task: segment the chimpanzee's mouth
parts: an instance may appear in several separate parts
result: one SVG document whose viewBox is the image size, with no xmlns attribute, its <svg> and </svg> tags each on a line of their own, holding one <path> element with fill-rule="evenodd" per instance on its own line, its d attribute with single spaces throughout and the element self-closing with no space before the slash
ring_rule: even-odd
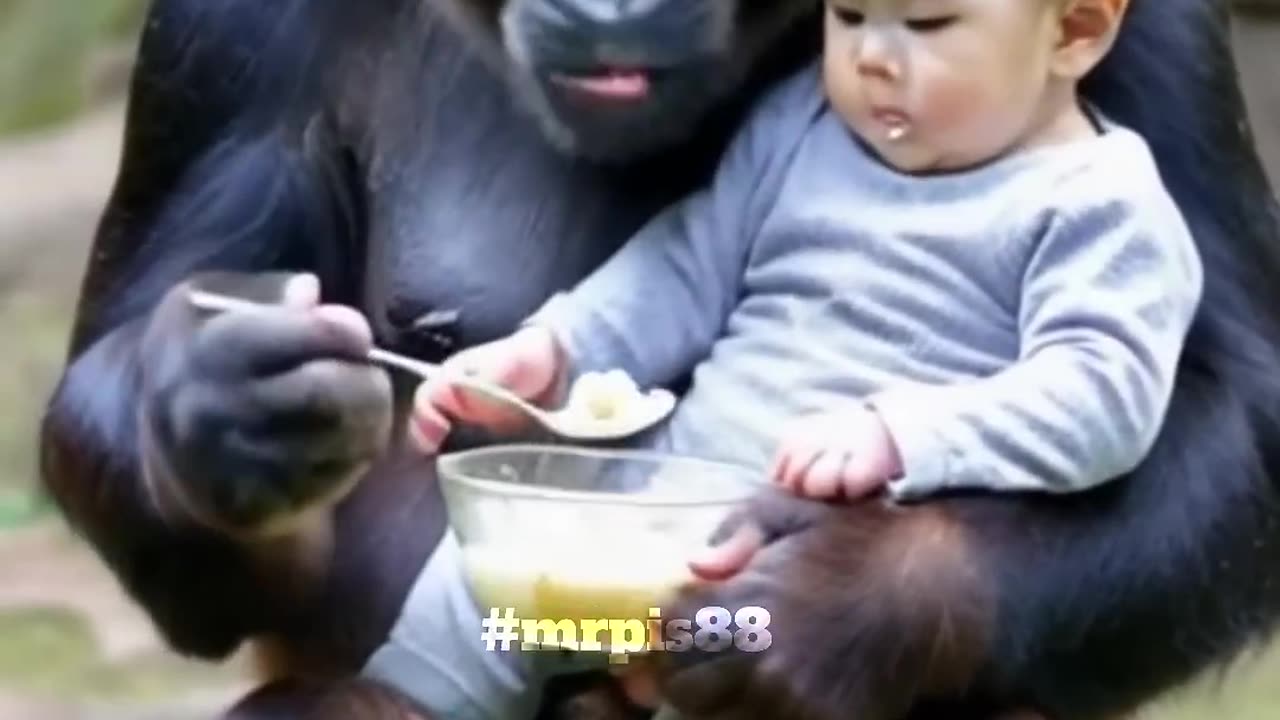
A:
<svg viewBox="0 0 1280 720">
<path fill-rule="evenodd" d="M 589 98 L 613 102 L 641 102 L 650 98 L 656 82 L 660 81 L 664 71 L 656 68 L 632 67 L 598 67 L 584 70 L 553 70 L 548 73 L 549 78 L 553 84 Z"/>
</svg>

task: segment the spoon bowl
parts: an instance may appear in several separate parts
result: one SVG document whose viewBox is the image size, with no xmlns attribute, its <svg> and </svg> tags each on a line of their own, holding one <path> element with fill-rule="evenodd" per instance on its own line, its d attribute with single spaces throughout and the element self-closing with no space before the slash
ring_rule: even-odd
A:
<svg viewBox="0 0 1280 720">
<path fill-rule="evenodd" d="M 656 388 L 630 398 L 626 404 L 626 412 L 606 418 L 595 417 L 571 405 L 567 405 L 555 410 L 539 408 L 500 386 L 463 374 L 456 374 L 450 379 L 457 385 L 486 399 L 516 408 L 548 430 L 558 435 L 584 440 L 611 440 L 629 437 L 649 428 L 665 419 L 675 407 L 676 397 L 666 389 Z"/>
</svg>

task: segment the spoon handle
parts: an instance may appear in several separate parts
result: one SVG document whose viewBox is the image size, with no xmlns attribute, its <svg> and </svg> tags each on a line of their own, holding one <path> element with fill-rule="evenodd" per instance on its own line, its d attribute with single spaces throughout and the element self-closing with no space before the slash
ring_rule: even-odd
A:
<svg viewBox="0 0 1280 720">
<path fill-rule="evenodd" d="M 189 302 L 194 306 L 206 310 L 221 312 L 230 311 L 260 312 L 269 306 L 262 303 L 205 291 L 193 290 L 188 295 Z M 375 346 L 367 352 L 367 358 L 372 362 L 394 367 L 415 374 L 424 379 L 430 378 L 442 369 L 439 365 L 422 361 Z"/>
<path fill-rule="evenodd" d="M 219 312 L 232 311 L 259 312 L 266 308 L 265 304 L 230 296 L 198 290 L 190 290 L 187 295 L 188 300 L 192 306 L 200 309 Z"/>
<path fill-rule="evenodd" d="M 424 379 L 428 379 L 442 370 L 440 365 L 419 360 L 377 347 L 373 347 L 368 351 L 367 356 L 370 361 L 397 368 L 415 374 Z"/>
</svg>

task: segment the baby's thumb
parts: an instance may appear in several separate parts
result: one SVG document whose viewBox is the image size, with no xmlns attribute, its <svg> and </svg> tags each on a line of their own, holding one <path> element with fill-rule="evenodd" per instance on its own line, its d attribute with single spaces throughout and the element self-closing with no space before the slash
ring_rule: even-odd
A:
<svg viewBox="0 0 1280 720">
<path fill-rule="evenodd" d="M 445 367 L 451 370 L 465 373 L 472 377 L 501 386 L 524 399 L 533 400 L 545 392 L 553 379 L 555 359 L 550 338 L 544 337 L 540 329 L 526 328 L 507 338 L 457 354 Z"/>
<path fill-rule="evenodd" d="M 502 387 L 525 399 L 538 390 L 532 386 L 528 365 L 509 351 L 513 348 L 508 347 L 506 353 L 496 348 L 480 348 L 460 353 L 445 363 L 444 368 L 448 375 L 462 375 Z"/>
</svg>

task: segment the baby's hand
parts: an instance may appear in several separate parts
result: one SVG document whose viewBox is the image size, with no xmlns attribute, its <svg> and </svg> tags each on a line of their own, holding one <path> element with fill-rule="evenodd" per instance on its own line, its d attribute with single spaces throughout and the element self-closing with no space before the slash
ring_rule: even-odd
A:
<svg viewBox="0 0 1280 720">
<path fill-rule="evenodd" d="M 887 428 L 874 411 L 860 407 L 849 410 L 805 416 L 793 422 L 783 433 L 771 474 L 774 482 L 800 495 L 817 499 L 831 499 L 841 494 L 851 501 L 876 491 L 902 471 L 895 443 Z"/>
<path fill-rule="evenodd" d="M 554 336 L 545 328 L 525 327 L 507 337 L 463 351 L 444 363 L 445 372 L 423 383 L 416 392 L 409 433 L 422 451 L 431 454 L 437 452 L 455 421 L 471 423 L 499 432 L 509 432 L 523 427 L 528 420 L 518 411 L 499 404 L 486 402 L 449 381 L 450 374 L 462 372 L 501 386 L 536 405 L 543 405 L 558 388 L 561 374 L 561 357 Z"/>
</svg>

